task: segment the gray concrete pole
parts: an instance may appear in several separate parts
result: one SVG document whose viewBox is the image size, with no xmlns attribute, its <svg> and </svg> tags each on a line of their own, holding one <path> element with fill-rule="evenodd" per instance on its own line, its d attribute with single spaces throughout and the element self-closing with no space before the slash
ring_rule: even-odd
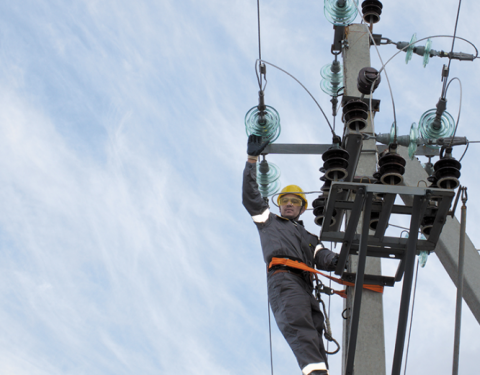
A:
<svg viewBox="0 0 480 375">
<path fill-rule="evenodd" d="M 386 375 L 384 329 L 383 312 L 383 298 L 382 294 L 364 290 L 362 296 L 362 301 L 354 365 L 354 375 Z M 369 36 L 365 25 L 354 24 L 346 28 L 346 36 L 348 44 L 343 50 L 343 56 L 345 87 L 345 95 L 350 96 L 361 97 L 361 93 L 357 89 L 357 79 L 359 70 L 370 65 L 370 51 Z M 365 140 L 363 144 L 362 153 L 360 157 L 355 176 L 372 176 L 376 169 L 377 153 L 375 140 Z M 365 272 L 369 274 L 381 275 L 381 259 L 368 257 Z M 350 318 L 344 321 L 343 348 L 343 366 L 342 373 L 345 373 L 345 367 L 348 344 Z M 353 288 L 348 287 L 348 297 L 343 306 L 350 310 L 353 306 Z M 349 272 L 356 272 L 357 266 L 357 256 L 350 256 L 349 267 Z M 369 118 L 368 125 L 362 132 L 371 134 L 375 131 Z M 358 225 L 361 229 L 361 221 Z"/>
<path fill-rule="evenodd" d="M 463 297 L 476 319 L 480 324 L 480 256 L 478 252 L 467 234 L 465 239 L 464 282 Z M 458 282 L 459 254 L 459 242 L 460 224 L 457 218 L 448 217 L 436 247 L 435 252 L 443 266 L 456 286 Z M 416 186 L 423 181 L 428 185 L 428 175 L 423 168 L 417 159 L 410 160 L 407 148 L 399 146 L 399 153 L 407 160 L 404 182 L 406 186 Z M 412 198 L 401 196 L 406 204 L 411 204 Z"/>
</svg>

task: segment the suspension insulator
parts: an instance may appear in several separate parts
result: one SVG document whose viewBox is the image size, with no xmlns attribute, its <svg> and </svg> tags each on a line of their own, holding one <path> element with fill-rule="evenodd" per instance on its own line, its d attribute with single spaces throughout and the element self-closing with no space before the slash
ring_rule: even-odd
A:
<svg viewBox="0 0 480 375">
<path fill-rule="evenodd" d="M 419 121 L 418 130 L 422 138 L 427 139 L 435 139 L 451 137 L 455 130 L 455 121 L 451 115 L 445 110 L 441 116 L 441 119 L 439 123 L 436 123 L 435 120 L 437 109 L 430 109 L 424 113 L 421 117 Z"/>
<path fill-rule="evenodd" d="M 358 0 L 324 0 L 324 12 L 326 17 L 328 21 L 334 25 L 339 26 L 347 26 L 351 24 L 357 16 L 358 12 L 357 8 L 358 4 Z"/>
<path fill-rule="evenodd" d="M 264 141 L 269 140 L 271 144 L 279 137 L 281 130 L 280 121 L 280 117 L 278 113 L 274 108 L 267 105 L 264 110 L 260 110 L 257 106 L 251 108 L 247 113 L 245 117 L 245 126 L 247 135 L 255 134 L 262 137 Z"/>
<path fill-rule="evenodd" d="M 257 164 L 257 182 L 259 186 L 259 190 L 263 198 L 276 194 L 280 188 L 280 183 L 279 179 L 280 175 L 280 170 L 274 163 L 268 163 L 265 159 L 258 163 Z"/>
<path fill-rule="evenodd" d="M 331 148 L 322 155 L 322 159 L 324 160 L 324 164 L 320 171 L 325 173 L 325 179 L 336 181 L 344 179 L 349 175 L 347 170 L 348 166 L 349 153 L 345 150 L 335 147 Z"/>
<path fill-rule="evenodd" d="M 405 171 L 406 160 L 395 152 L 389 152 L 379 159 L 378 164 L 379 168 L 378 172 L 374 174 L 374 177 L 380 180 L 383 184 L 390 185 L 397 185 L 403 182 L 403 175 Z"/>
<path fill-rule="evenodd" d="M 436 162 L 434 166 L 434 174 L 429 179 L 432 183 L 432 185 L 436 185 L 436 187 L 444 189 L 456 189 L 460 185 L 459 180 L 460 175 L 461 163 L 455 159 L 446 157 L 448 158 L 441 159 Z"/>
<path fill-rule="evenodd" d="M 376 23 L 380 20 L 380 16 L 382 12 L 383 6 L 381 2 L 377 0 L 365 0 L 362 4 L 362 9 L 363 19 L 364 19 L 366 23 L 372 24 Z"/>
<path fill-rule="evenodd" d="M 344 105 L 343 110 L 343 120 L 345 124 L 350 130 L 359 131 L 363 129 L 367 126 L 368 112 L 368 105 L 364 102 L 358 99 L 354 99 L 349 101 Z"/>
<path fill-rule="evenodd" d="M 379 85 L 381 78 L 379 72 L 375 68 L 371 67 L 365 67 L 360 70 L 358 77 L 357 84 L 357 88 L 361 93 L 365 95 L 369 95 L 374 92 Z"/>
<path fill-rule="evenodd" d="M 338 96 L 342 90 L 343 82 L 343 69 L 341 64 L 336 60 L 331 64 L 327 64 L 319 71 L 323 79 L 320 84 L 322 91 L 331 96 Z"/>
</svg>

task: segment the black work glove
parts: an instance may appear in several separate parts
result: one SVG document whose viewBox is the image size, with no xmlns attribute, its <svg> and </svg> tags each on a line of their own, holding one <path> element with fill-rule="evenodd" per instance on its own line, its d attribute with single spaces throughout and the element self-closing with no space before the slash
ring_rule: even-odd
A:
<svg viewBox="0 0 480 375">
<path fill-rule="evenodd" d="M 339 258 L 339 254 L 336 254 L 334 258 L 332 260 L 327 270 L 328 271 L 334 271 L 336 268 L 338 264 Z M 345 269 L 347 269 L 348 265 L 348 260 L 347 258 L 345 265 Z"/>
<path fill-rule="evenodd" d="M 262 138 L 261 136 L 253 135 L 253 134 L 249 136 L 247 144 L 247 154 L 251 156 L 259 156 L 269 143 L 269 140 L 265 141 L 267 142 L 262 143 Z"/>
<path fill-rule="evenodd" d="M 337 264 L 338 264 L 339 256 L 337 253 L 334 258 L 332 260 L 327 269 L 327 271 L 335 271 Z"/>
</svg>

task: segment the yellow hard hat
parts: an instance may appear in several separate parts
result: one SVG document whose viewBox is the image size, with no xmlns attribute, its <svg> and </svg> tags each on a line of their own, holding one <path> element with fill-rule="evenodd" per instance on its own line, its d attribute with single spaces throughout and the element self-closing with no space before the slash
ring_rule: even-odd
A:
<svg viewBox="0 0 480 375">
<path fill-rule="evenodd" d="M 305 204 L 304 203 L 305 210 L 309 204 L 304 193 L 303 195 L 303 191 L 300 187 L 296 185 L 287 185 L 289 186 L 284 187 L 279 195 L 277 199 L 277 204 L 280 205 L 280 199 L 285 195 L 289 194 L 293 194 L 298 196 L 303 200 Z"/>
</svg>

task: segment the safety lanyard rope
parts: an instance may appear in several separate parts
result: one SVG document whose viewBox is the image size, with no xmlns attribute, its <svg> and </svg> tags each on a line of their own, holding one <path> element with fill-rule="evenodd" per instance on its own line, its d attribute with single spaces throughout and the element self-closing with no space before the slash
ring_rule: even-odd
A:
<svg viewBox="0 0 480 375">
<path fill-rule="evenodd" d="M 354 282 L 349 282 L 329 275 L 314 269 L 301 262 L 285 258 L 279 258 L 273 257 L 269 265 L 269 269 L 276 265 L 284 265 L 293 268 L 321 275 L 333 281 L 342 285 L 351 286 L 355 286 Z M 384 287 L 380 285 L 363 284 L 363 288 L 379 293 L 383 293 Z M 345 291 L 333 291 L 344 298 L 348 297 L 347 296 Z"/>
</svg>

